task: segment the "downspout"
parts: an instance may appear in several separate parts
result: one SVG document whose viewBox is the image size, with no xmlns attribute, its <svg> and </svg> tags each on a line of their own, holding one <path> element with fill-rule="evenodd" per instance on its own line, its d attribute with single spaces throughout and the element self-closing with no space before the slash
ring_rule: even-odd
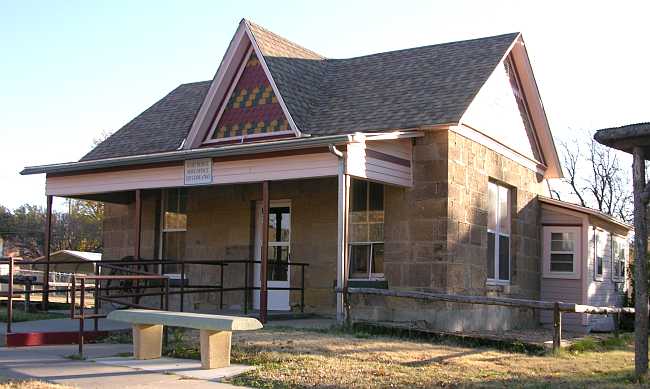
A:
<svg viewBox="0 0 650 389">
<path fill-rule="evenodd" d="M 329 151 L 338 158 L 338 223 L 337 246 L 337 275 L 336 288 L 340 290 L 346 290 L 347 286 L 346 268 L 347 268 L 346 258 L 347 226 L 349 177 L 345 172 L 345 158 L 344 153 L 337 149 L 335 145 L 329 144 Z M 338 323 L 342 323 L 347 319 L 345 306 L 347 300 L 344 293 L 336 292 L 336 314 Z"/>
</svg>

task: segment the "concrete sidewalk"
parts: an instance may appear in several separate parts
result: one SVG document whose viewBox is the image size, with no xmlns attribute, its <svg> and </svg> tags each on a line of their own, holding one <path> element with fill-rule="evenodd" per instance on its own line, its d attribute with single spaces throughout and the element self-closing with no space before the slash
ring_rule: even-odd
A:
<svg viewBox="0 0 650 389">
<path fill-rule="evenodd" d="M 19 379 L 37 379 L 84 389 L 105 388 L 129 388 L 156 389 L 160 388 L 171 389 L 192 387 L 192 389 L 227 389 L 242 388 L 227 384 L 197 379 L 187 379 L 177 375 L 152 372 L 125 367 L 97 363 L 89 361 L 96 358 L 111 357 L 132 351 L 132 346 L 124 344 L 90 344 L 85 346 L 85 353 L 88 361 L 76 361 L 65 357 L 76 354 L 77 345 L 12 348 L 0 348 L 0 376 Z"/>
</svg>

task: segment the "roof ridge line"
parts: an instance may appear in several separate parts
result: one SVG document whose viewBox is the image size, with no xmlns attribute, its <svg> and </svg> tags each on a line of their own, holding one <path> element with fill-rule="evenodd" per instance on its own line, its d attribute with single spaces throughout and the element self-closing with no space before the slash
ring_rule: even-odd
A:
<svg viewBox="0 0 650 389">
<path fill-rule="evenodd" d="M 328 58 L 314 51 L 284 37 L 258 24 L 253 22 L 248 19 L 244 18 L 243 21 L 248 24 L 249 27 L 254 27 L 263 31 L 294 47 L 294 48 L 302 50 L 323 60 L 329 59 Z"/>
</svg>

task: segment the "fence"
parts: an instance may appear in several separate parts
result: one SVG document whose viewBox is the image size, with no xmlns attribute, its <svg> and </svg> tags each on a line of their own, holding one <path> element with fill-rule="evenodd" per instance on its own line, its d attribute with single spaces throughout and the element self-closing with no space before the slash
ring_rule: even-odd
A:
<svg viewBox="0 0 650 389">
<path fill-rule="evenodd" d="M 350 312 L 349 295 L 355 294 L 364 295 L 373 295 L 430 301 L 456 303 L 486 305 L 492 305 L 553 311 L 553 327 L 554 331 L 553 342 L 553 351 L 559 350 L 561 342 L 562 326 L 562 312 L 614 315 L 615 331 L 617 336 L 620 322 L 620 314 L 625 313 L 634 314 L 634 308 L 602 307 L 590 306 L 571 303 L 544 301 L 524 299 L 490 297 L 486 296 L 472 296 L 410 291 L 399 291 L 387 289 L 361 288 L 345 288 L 337 289 L 337 293 L 344 293 L 346 316 L 347 320 L 351 320 Z"/>
<path fill-rule="evenodd" d="M 138 304 L 140 298 L 154 296 L 180 295 L 178 311 L 184 311 L 186 295 L 215 293 L 219 294 L 219 308 L 223 309 L 223 293 L 238 291 L 244 292 L 242 309 L 247 315 L 251 299 L 249 294 L 261 288 L 250 281 L 253 265 L 262 263 L 258 261 L 235 260 L 231 261 L 197 260 L 180 261 L 135 259 L 129 260 L 103 260 L 96 263 L 95 275 L 76 276 L 62 288 L 58 287 L 50 288 L 49 276 L 43 278 L 49 282 L 37 282 L 32 285 L 41 285 L 41 289 L 27 288 L 18 291 L 14 285 L 16 270 L 14 258 L 0 258 L 0 266 L 8 264 L 8 292 L 0 292 L 0 297 L 7 297 L 7 334 L 12 333 L 13 304 L 14 297 L 24 296 L 25 305 L 30 300 L 29 296 L 39 293 L 42 297 L 43 308 L 47 309 L 48 297 L 50 293 L 66 293 L 72 301 L 72 308 L 74 309 L 77 289 L 74 280 L 97 280 L 97 285 L 85 284 L 85 291 L 80 295 L 83 303 L 80 314 L 72 313 L 71 317 L 77 319 L 84 314 L 86 291 L 94 293 L 95 309 L 99 308 L 99 301 L 105 301 L 129 307 L 147 308 Z M 211 284 L 192 284 L 187 277 L 188 266 L 206 266 L 219 267 L 219 283 Z M 305 300 L 305 270 L 307 263 L 292 262 L 281 264 L 290 267 L 298 267 L 301 275 L 300 286 L 294 287 L 268 287 L 267 290 L 281 290 L 298 291 L 300 295 L 300 311 L 304 312 Z M 244 264 L 244 273 L 234 275 L 243 278 L 243 286 L 224 287 L 225 269 L 232 264 Z M 165 266 L 177 266 L 180 270 L 180 282 L 174 283 L 174 280 L 162 275 Z M 163 276 L 169 284 L 165 291 L 149 291 L 161 287 L 150 282 Z M 47 262 L 22 260 L 19 265 L 47 266 Z M 57 261 L 54 265 L 77 264 L 88 263 L 81 260 L 70 260 L 66 261 Z M 100 291 L 106 292 L 117 291 L 116 295 L 100 296 Z M 127 282 L 115 286 L 111 284 L 114 280 Z M 169 309 L 169 303 L 164 308 Z M 124 301 L 131 298 L 131 302 Z"/>
</svg>

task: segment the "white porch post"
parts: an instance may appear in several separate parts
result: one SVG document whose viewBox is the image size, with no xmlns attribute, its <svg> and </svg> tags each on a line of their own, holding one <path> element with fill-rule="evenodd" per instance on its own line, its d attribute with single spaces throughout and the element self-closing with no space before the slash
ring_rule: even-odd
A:
<svg viewBox="0 0 650 389">
<path fill-rule="evenodd" d="M 347 287 L 348 272 L 347 255 L 348 227 L 349 194 L 350 180 L 349 176 L 345 171 L 345 158 L 339 158 L 338 167 L 338 229 L 337 252 L 337 288 L 343 288 Z M 344 293 L 337 293 L 336 297 L 337 307 L 337 321 L 342 323 L 345 319 Z"/>
</svg>

